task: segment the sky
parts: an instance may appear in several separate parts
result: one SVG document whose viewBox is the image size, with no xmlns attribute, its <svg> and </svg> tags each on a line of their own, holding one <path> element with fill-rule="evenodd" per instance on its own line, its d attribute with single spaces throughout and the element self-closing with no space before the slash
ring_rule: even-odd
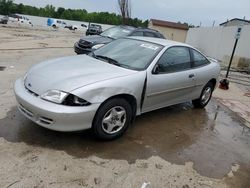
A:
<svg viewBox="0 0 250 188">
<path fill-rule="evenodd" d="M 186 22 L 197 26 L 201 24 L 201 26 L 212 26 L 214 21 L 216 26 L 228 19 L 237 18 L 244 18 L 250 20 L 250 0 L 130 0 L 132 9 L 132 18 L 136 17 L 143 20 L 150 19 L 158 19 L 176 22 Z M 50 4 L 56 7 L 61 7 L 75 9 L 85 9 L 89 12 L 100 12 L 105 11 L 119 13 L 119 10 L 117 0 L 14 0 L 15 3 L 21 3 L 25 4 L 39 7 L 43 7 Z"/>
</svg>

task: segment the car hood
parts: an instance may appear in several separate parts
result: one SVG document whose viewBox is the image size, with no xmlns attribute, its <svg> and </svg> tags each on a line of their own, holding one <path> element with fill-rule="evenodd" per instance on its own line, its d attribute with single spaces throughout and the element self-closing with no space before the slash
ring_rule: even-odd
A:
<svg viewBox="0 0 250 188">
<path fill-rule="evenodd" d="M 87 85 L 106 80 L 125 76 L 136 73 L 137 71 L 127 69 L 110 64 L 96 59 L 86 55 L 79 55 L 77 56 L 73 56 L 62 58 L 52 60 L 41 63 L 35 66 L 29 70 L 25 78 L 25 87 L 36 94 L 40 95 L 51 89 L 62 90 L 60 91 L 70 92 L 76 89 Z"/>
<path fill-rule="evenodd" d="M 94 35 L 90 36 L 83 37 L 80 39 L 80 43 L 82 41 L 86 41 L 93 44 L 93 45 L 98 44 L 106 44 L 111 42 L 112 40 L 113 42 L 113 39 L 99 35 Z"/>
</svg>

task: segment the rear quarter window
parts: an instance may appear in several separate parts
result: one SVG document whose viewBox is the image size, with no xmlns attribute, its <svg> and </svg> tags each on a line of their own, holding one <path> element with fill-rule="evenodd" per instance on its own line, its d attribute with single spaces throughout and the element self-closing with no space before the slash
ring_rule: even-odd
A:
<svg viewBox="0 0 250 188">
<path fill-rule="evenodd" d="M 193 56 L 193 66 L 196 67 L 202 66 L 206 65 L 210 63 L 207 59 L 207 58 L 197 51 L 193 49 L 191 49 Z"/>
</svg>

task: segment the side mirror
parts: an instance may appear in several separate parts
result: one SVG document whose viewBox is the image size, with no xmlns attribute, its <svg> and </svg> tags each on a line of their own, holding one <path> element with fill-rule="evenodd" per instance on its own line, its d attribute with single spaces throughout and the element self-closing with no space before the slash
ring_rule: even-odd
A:
<svg viewBox="0 0 250 188">
<path fill-rule="evenodd" d="M 153 70 L 152 73 L 155 74 L 159 74 L 163 71 L 161 70 L 164 70 L 163 66 L 160 64 L 156 64 L 156 65 Z"/>
</svg>

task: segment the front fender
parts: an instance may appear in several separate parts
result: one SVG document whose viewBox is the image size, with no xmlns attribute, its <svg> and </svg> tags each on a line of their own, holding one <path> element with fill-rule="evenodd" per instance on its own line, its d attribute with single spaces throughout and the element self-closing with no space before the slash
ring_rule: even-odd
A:
<svg viewBox="0 0 250 188">
<path fill-rule="evenodd" d="M 138 104 L 140 103 L 143 87 L 146 75 L 146 71 L 142 71 L 135 74 L 125 76 L 107 80 L 95 83 L 85 86 L 82 87 L 72 91 L 71 93 L 91 103 L 102 103 L 107 100 L 107 99 L 116 95 L 125 94 L 126 94 L 134 96 L 137 101 L 137 105 Z"/>
</svg>

